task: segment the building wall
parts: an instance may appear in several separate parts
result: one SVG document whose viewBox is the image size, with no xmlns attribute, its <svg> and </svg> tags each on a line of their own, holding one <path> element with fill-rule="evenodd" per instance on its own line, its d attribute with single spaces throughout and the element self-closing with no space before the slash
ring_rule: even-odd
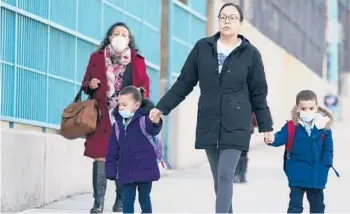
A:
<svg viewBox="0 0 350 214">
<path fill-rule="evenodd" d="M 348 60 L 350 55 L 350 0 L 340 0 L 338 4 L 339 12 L 340 34 L 339 55 L 339 68 L 341 73 L 349 73 L 345 75 L 348 75 L 350 72 L 350 61 Z"/>
<path fill-rule="evenodd" d="M 167 63 L 164 67 L 168 70 L 165 81 L 162 81 L 162 87 L 165 87 L 164 93 L 172 85 L 181 71 L 183 65 L 190 51 L 198 40 L 206 36 L 207 22 L 206 13 L 207 15 L 207 1 L 201 0 L 189 0 L 185 1 L 175 1 L 171 4 L 166 5 L 169 10 L 168 17 L 171 21 L 167 23 L 168 37 L 166 49 L 167 55 Z M 170 162 L 174 168 L 184 168 L 192 166 L 203 160 L 205 157 L 194 149 L 194 137 L 196 121 L 191 118 L 196 117 L 197 102 L 199 94 L 198 86 L 187 98 L 185 101 L 178 106 L 169 116 L 165 118 L 166 124 L 162 134 L 165 140 L 165 150 Z"/>
<path fill-rule="evenodd" d="M 76 194 L 92 191 L 91 176 L 92 160 L 83 157 L 84 139 L 69 141 L 57 135 L 62 111 L 73 99 L 80 86 L 90 54 L 96 49 L 110 25 L 118 21 L 124 21 L 131 29 L 141 54 L 145 56 L 147 63 L 147 71 L 151 80 L 151 99 L 156 102 L 159 97 L 160 86 L 161 42 L 161 23 L 162 3 L 170 1 L 154 0 L 38 0 L 34 1 L 20 0 L 1 0 L 1 51 L 0 55 L 1 81 L 1 151 L 2 175 L 1 212 L 13 212 L 43 205 Z M 188 0 L 183 4 L 176 0 L 171 1 L 173 10 L 170 16 L 168 12 L 162 14 L 169 16 L 173 23 L 171 37 L 165 40 L 171 44 L 178 42 L 173 52 L 166 52 L 167 58 L 171 58 L 172 68 L 165 64 L 165 89 L 169 86 L 166 82 L 171 81 L 174 75 L 167 75 L 167 69 L 176 76 L 179 71 L 177 66 L 183 63 L 184 58 L 196 40 L 205 35 L 206 23 L 206 4 L 201 0 Z M 162 21 L 166 26 L 170 23 Z"/>
<path fill-rule="evenodd" d="M 147 60 L 147 71 L 151 79 L 151 93 L 153 101 L 158 99 L 159 72 L 160 62 L 160 30 L 161 0 L 136 1 L 132 0 L 38 0 L 34 1 L 20 0 L 1 0 L 1 44 L 0 64 L 1 72 L 1 160 L 2 164 L 1 181 L 1 212 L 14 212 L 43 205 L 65 197 L 80 193 L 91 192 L 92 188 L 91 174 L 92 160 L 83 157 L 84 143 L 83 139 L 68 141 L 56 134 L 59 127 L 61 114 L 63 110 L 73 99 L 79 88 L 91 53 L 95 51 L 110 25 L 118 21 L 124 21 L 131 29 L 138 47 Z"/>
<path fill-rule="evenodd" d="M 34 1 L 20 0 L 2 0 L 1 15 L 1 24 L 2 28 L 1 43 L 2 54 L 0 59 L 2 71 L 2 101 L 1 112 L 2 120 L 17 121 L 48 127 L 57 127 L 60 123 L 60 116 L 64 108 L 71 102 L 79 88 L 91 53 L 95 51 L 98 45 L 103 39 L 110 25 L 119 21 L 124 21 L 130 28 L 135 38 L 138 47 L 147 60 L 147 71 L 151 80 L 151 95 L 153 100 L 158 100 L 158 94 L 160 58 L 160 36 L 161 0 L 140 1 L 134 0 L 86 0 L 38 0 Z"/>
<path fill-rule="evenodd" d="M 1 118 L 2 122 L 1 137 L 2 186 L 1 199 L 1 212 L 12 212 L 43 205 L 62 198 L 79 193 L 91 192 L 91 176 L 92 160 L 83 157 L 84 143 L 83 139 L 68 141 L 56 134 L 39 133 L 43 131 L 56 133 L 48 128 L 57 129 L 60 122 L 60 116 L 63 108 L 71 102 L 80 86 L 90 54 L 96 49 L 110 25 L 118 21 L 124 21 L 130 26 L 138 47 L 147 60 L 147 71 L 151 78 L 151 91 L 158 91 L 159 74 L 160 30 L 161 1 L 156 0 L 145 2 L 132 1 L 70 0 L 43 0 L 37 1 L 16 0 L 1 2 L 1 52 L 0 58 L 1 68 Z M 157 100 L 158 94 L 154 93 L 152 99 Z"/>
<path fill-rule="evenodd" d="M 92 161 L 82 155 L 84 144 L 82 139 L 72 141 L 68 141 L 56 134 L 49 134 L 32 131 L 26 131 L 18 129 L 1 128 L 1 213 L 14 212 L 43 205 L 79 193 L 86 193 L 91 192 L 92 178 Z"/>
<path fill-rule="evenodd" d="M 321 77 L 322 77 L 323 61 L 326 45 L 325 40 L 326 18 L 325 20 L 326 6 L 325 1 L 319 0 L 313 0 L 305 1 L 301 0 L 289 1 L 263 0 L 240 0 L 239 2 L 243 10 L 245 17 L 254 27 L 303 63 Z"/>
</svg>

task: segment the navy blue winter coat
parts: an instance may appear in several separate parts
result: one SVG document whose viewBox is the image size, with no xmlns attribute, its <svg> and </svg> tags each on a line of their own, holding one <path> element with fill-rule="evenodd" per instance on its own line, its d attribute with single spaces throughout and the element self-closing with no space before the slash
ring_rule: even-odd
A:
<svg viewBox="0 0 350 214">
<path fill-rule="evenodd" d="M 322 189 L 326 187 L 329 169 L 333 166 L 333 142 L 332 131 L 323 125 L 318 125 L 322 117 L 319 113 L 315 120 L 315 124 L 311 130 L 310 137 L 301 121 L 295 121 L 296 128 L 292 152 L 290 158 L 286 160 L 286 173 L 290 187 L 298 187 Z M 271 146 L 278 147 L 286 144 L 288 138 L 287 123 L 280 131 L 275 134 L 275 140 Z M 322 142 L 322 134 L 324 134 L 324 138 Z"/>
</svg>

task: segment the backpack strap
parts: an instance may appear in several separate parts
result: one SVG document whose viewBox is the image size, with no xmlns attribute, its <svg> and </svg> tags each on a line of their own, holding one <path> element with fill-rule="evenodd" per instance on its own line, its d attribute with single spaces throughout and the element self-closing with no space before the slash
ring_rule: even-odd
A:
<svg viewBox="0 0 350 214">
<path fill-rule="evenodd" d="M 289 120 L 287 123 L 288 137 L 286 146 L 287 158 L 289 158 L 291 152 L 292 152 L 294 140 L 296 128 L 292 120 Z"/>
<path fill-rule="evenodd" d="M 157 154 L 157 151 L 160 145 L 157 144 L 157 137 L 153 136 L 148 133 L 147 133 L 146 129 L 146 125 L 145 116 L 142 116 L 139 121 L 140 121 L 140 127 L 143 134 L 150 142 L 154 148 Z M 165 168 L 165 164 L 169 169 L 171 169 L 171 166 L 167 160 L 166 162 L 164 157 L 162 154 L 161 160 L 161 164 L 163 168 Z M 165 161 L 165 163 L 163 162 Z"/>
<path fill-rule="evenodd" d="M 146 130 L 146 125 L 145 116 L 141 116 L 139 121 L 141 130 L 143 134 L 146 138 L 150 140 L 151 143 L 153 139 L 153 136 L 150 135 Z M 153 143 L 152 145 L 154 146 Z"/>
<path fill-rule="evenodd" d="M 119 126 L 117 122 L 114 123 L 115 129 L 116 137 L 119 142 L 119 138 L 120 132 Z"/>
</svg>

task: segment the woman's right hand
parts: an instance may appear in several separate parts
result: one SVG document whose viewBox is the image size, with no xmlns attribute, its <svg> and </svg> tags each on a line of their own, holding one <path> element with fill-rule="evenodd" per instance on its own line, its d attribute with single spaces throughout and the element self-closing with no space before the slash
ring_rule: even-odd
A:
<svg viewBox="0 0 350 214">
<path fill-rule="evenodd" d="M 92 89 L 97 89 L 99 87 L 100 81 L 99 79 L 95 78 L 93 78 L 89 83 L 89 88 Z"/>
<path fill-rule="evenodd" d="M 156 108 L 154 108 L 150 111 L 149 116 L 150 120 L 154 123 L 158 124 L 159 123 L 162 112 Z"/>
</svg>

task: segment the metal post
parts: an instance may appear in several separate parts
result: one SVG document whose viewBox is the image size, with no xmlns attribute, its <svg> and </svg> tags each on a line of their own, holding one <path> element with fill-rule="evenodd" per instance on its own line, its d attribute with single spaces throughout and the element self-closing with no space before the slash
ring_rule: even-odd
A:
<svg viewBox="0 0 350 214">
<path fill-rule="evenodd" d="M 49 99 L 49 83 L 50 65 L 50 41 L 51 27 L 52 26 L 48 25 L 47 38 L 47 52 L 46 71 L 46 98 L 45 96 L 46 101 L 46 105 L 45 109 L 46 113 L 45 120 L 46 123 L 49 123 Z M 51 1 L 49 1 L 48 4 L 48 20 L 51 20 Z M 46 130 L 43 126 L 42 128 L 42 129 L 45 134 Z"/>
<path fill-rule="evenodd" d="M 17 12 L 15 12 L 15 48 L 14 53 L 15 51 L 14 62 L 14 91 L 13 95 L 14 99 L 13 117 L 17 117 L 17 81 L 18 69 L 17 65 L 18 61 L 18 35 L 19 29 L 18 31 L 19 25 L 19 16 Z M 16 7 L 19 7 L 19 0 L 16 0 Z M 22 22 L 21 24 L 21 28 L 23 27 L 23 23 Z M 22 46 L 24 45 L 22 44 L 21 44 Z M 22 21 L 23 22 L 23 18 Z"/>
<path fill-rule="evenodd" d="M 168 51 L 167 56 L 168 58 L 167 63 L 168 61 L 167 70 L 167 84 L 166 89 L 169 90 L 171 86 L 172 78 L 172 61 L 170 56 L 172 56 L 172 33 L 173 23 L 174 9 L 174 5 L 173 0 L 168 0 Z M 165 122 L 166 122 L 165 126 L 165 133 L 164 152 L 164 156 L 167 161 L 168 159 L 169 139 L 169 117 L 168 117 Z"/>
<path fill-rule="evenodd" d="M 329 62 L 328 73 L 328 81 L 331 85 L 334 90 L 334 94 L 338 94 L 339 69 L 338 66 L 338 43 L 339 39 L 338 32 L 338 1 L 332 0 L 327 0 L 328 20 L 328 43 L 329 41 L 328 50 L 329 57 L 328 58 Z"/>
<path fill-rule="evenodd" d="M 338 56 L 338 47 L 339 37 L 338 32 L 339 28 L 338 19 L 338 1 L 332 0 L 327 0 L 328 23 L 328 78 L 328 82 L 331 87 L 333 96 L 335 96 L 339 101 L 339 77 Z M 332 105 L 331 108 L 335 116 L 335 120 L 338 120 L 339 110 L 338 105 Z"/>
<path fill-rule="evenodd" d="M 168 78 L 167 85 L 167 90 L 169 90 L 171 86 L 172 76 L 172 61 L 170 58 L 172 55 L 173 50 L 172 52 L 173 47 L 172 42 L 172 32 L 174 13 L 174 5 L 173 0 L 168 0 L 169 2 L 168 9 L 169 7 L 168 16 L 168 55 L 167 53 L 168 57 L 167 76 L 167 80 Z"/>
</svg>

